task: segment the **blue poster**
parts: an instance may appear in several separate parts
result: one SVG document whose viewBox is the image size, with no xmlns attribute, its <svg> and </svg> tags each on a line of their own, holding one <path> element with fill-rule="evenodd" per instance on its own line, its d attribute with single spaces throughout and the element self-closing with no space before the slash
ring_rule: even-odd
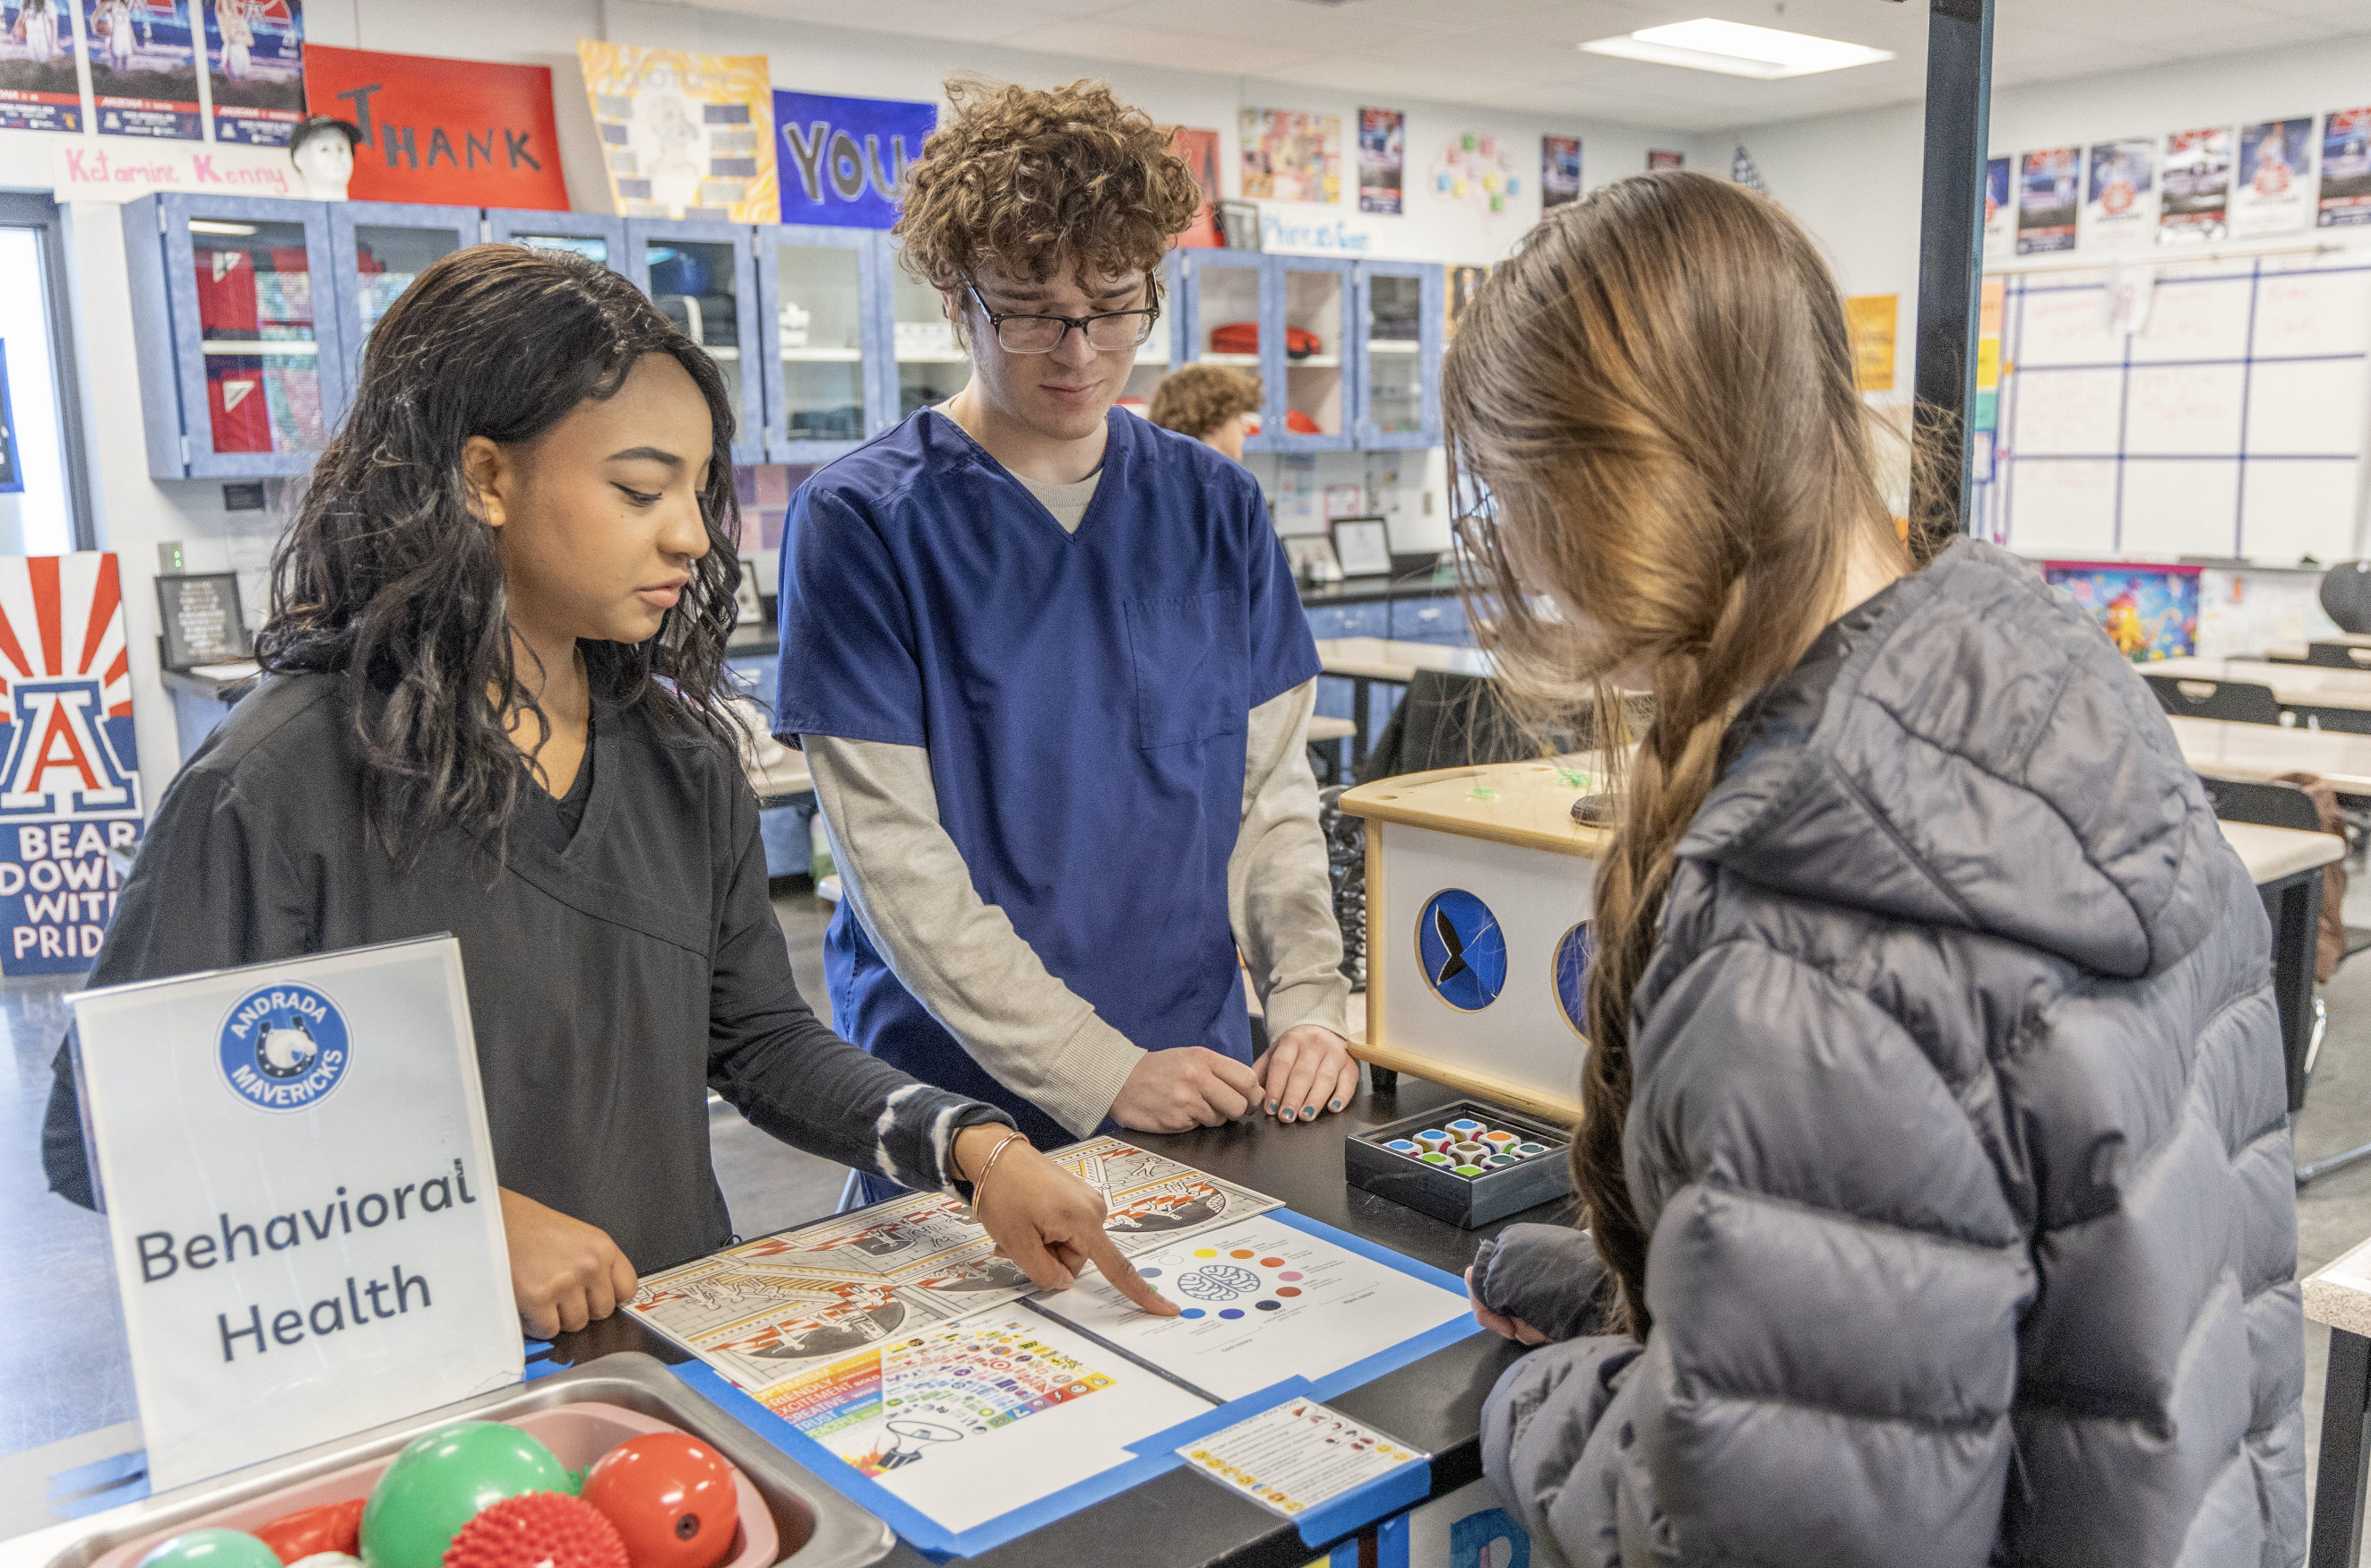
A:
<svg viewBox="0 0 2371 1568">
<path fill-rule="evenodd" d="M 896 222 L 902 177 L 937 125 L 938 107 L 934 103 L 836 97 L 777 90 L 774 94 L 781 223 L 887 229 Z"/>
</svg>

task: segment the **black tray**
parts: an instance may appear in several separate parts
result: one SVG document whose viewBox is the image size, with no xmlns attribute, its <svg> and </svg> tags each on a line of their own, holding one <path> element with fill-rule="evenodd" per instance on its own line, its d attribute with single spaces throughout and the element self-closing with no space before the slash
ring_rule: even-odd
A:
<svg viewBox="0 0 2371 1568">
<path fill-rule="evenodd" d="M 1349 1138 L 1345 1145 L 1346 1178 L 1352 1185 L 1469 1230 L 1569 1193 L 1568 1132 L 1552 1123 L 1471 1100 L 1407 1119 Z M 1546 1153 L 1474 1177 L 1456 1176 L 1448 1167 L 1428 1165 L 1384 1147 L 1395 1139 L 1413 1139 L 1417 1132 L 1439 1129 L 1462 1117 L 1524 1135 L 1529 1140 L 1548 1146 Z"/>
</svg>

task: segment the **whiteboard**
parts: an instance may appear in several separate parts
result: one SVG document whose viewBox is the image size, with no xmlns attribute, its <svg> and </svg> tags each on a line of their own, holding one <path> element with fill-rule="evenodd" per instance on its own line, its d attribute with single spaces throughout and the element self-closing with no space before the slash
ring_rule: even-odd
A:
<svg viewBox="0 0 2371 1568">
<path fill-rule="evenodd" d="M 2366 432 L 2371 432 L 2371 253 L 2161 264 L 2144 331 L 2127 336 L 2110 331 L 2107 317 L 2108 268 L 2013 275 L 2005 283 L 1998 413 L 1990 462 L 1977 464 L 1974 507 L 1981 533 L 2032 555 L 2238 557 L 2290 563 L 2307 554 L 2326 562 L 2364 554 Z"/>
</svg>

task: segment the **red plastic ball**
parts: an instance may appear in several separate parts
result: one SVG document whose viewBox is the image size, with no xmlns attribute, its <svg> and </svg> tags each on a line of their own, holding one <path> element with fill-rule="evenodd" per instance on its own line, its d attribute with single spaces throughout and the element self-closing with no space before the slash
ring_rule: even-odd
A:
<svg viewBox="0 0 2371 1568">
<path fill-rule="evenodd" d="M 597 1510 L 573 1497 L 555 1493 L 528 1493 L 499 1502 L 473 1516 L 454 1538 L 443 1557 L 444 1568 L 629 1568 L 628 1552 L 616 1527 Z"/>
<path fill-rule="evenodd" d="M 632 1568 L 714 1568 L 730 1551 L 737 1531 L 739 1504 L 734 1468 L 700 1440 L 680 1433 L 658 1433 L 629 1438 L 604 1454 L 588 1473 L 579 1494 L 613 1521 L 623 1538 Z"/>
</svg>

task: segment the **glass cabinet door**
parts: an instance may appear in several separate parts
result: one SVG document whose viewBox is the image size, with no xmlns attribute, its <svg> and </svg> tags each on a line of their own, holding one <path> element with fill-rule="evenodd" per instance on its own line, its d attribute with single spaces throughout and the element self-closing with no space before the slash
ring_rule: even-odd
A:
<svg viewBox="0 0 2371 1568">
<path fill-rule="evenodd" d="M 1348 262 L 1278 258 L 1274 260 L 1281 278 L 1280 342 L 1269 344 L 1263 335 L 1263 358 L 1271 374 L 1282 370 L 1281 428 L 1262 432 L 1281 442 L 1281 449 L 1331 449 L 1350 447 L 1356 387 L 1346 368 L 1353 362 L 1347 342 L 1352 318 L 1353 281 Z M 1269 405 L 1275 410 L 1279 400 L 1271 387 Z"/>
<path fill-rule="evenodd" d="M 341 406 L 345 378 L 334 307 L 325 206 L 297 202 L 174 197 L 163 206 L 166 267 L 174 301 L 175 341 L 190 474 L 287 474 L 308 470 Z"/>
<path fill-rule="evenodd" d="M 763 459 L 765 438 L 760 375 L 754 358 L 765 336 L 757 318 L 750 226 L 711 223 L 635 220 L 628 223 L 629 273 L 669 319 L 714 360 L 722 372 L 734 416 L 734 461 L 752 464 Z"/>
<path fill-rule="evenodd" d="M 445 255 L 479 242 L 483 223 L 479 209 L 397 203 L 352 202 L 330 206 L 330 221 L 341 337 L 350 386 L 357 380 L 366 341 L 382 317 L 422 271 Z"/>
<path fill-rule="evenodd" d="M 490 241 L 511 243 L 535 248 L 572 251 L 622 272 L 630 272 L 622 219 L 599 214 L 534 210 L 489 209 L 486 213 L 486 236 Z"/>
<path fill-rule="evenodd" d="M 1147 413 L 1154 391 L 1173 368 L 1173 345 L 1182 304 L 1179 294 L 1178 271 L 1174 253 L 1162 262 L 1162 314 L 1150 339 L 1137 349 L 1133 369 L 1117 399 L 1118 405 L 1139 414 Z"/>
<path fill-rule="evenodd" d="M 1359 262 L 1357 318 L 1362 333 L 1357 364 L 1359 445 L 1371 448 L 1410 448 L 1430 445 L 1439 439 L 1439 370 L 1442 343 L 1440 303 L 1441 270 L 1437 264 L 1406 262 Z"/>
<path fill-rule="evenodd" d="M 872 232 L 786 225 L 758 230 L 761 352 L 767 363 L 768 456 L 775 462 L 823 462 L 863 441 L 879 426 L 878 399 L 868 396 L 878 343 L 873 307 L 879 283 L 870 271 L 878 252 Z"/>
<path fill-rule="evenodd" d="M 968 384 L 971 363 L 968 352 L 958 344 L 952 321 L 947 319 L 938 290 L 908 274 L 892 257 L 893 330 L 897 377 L 896 419 L 903 420 L 919 409 L 943 403 Z"/>
</svg>

